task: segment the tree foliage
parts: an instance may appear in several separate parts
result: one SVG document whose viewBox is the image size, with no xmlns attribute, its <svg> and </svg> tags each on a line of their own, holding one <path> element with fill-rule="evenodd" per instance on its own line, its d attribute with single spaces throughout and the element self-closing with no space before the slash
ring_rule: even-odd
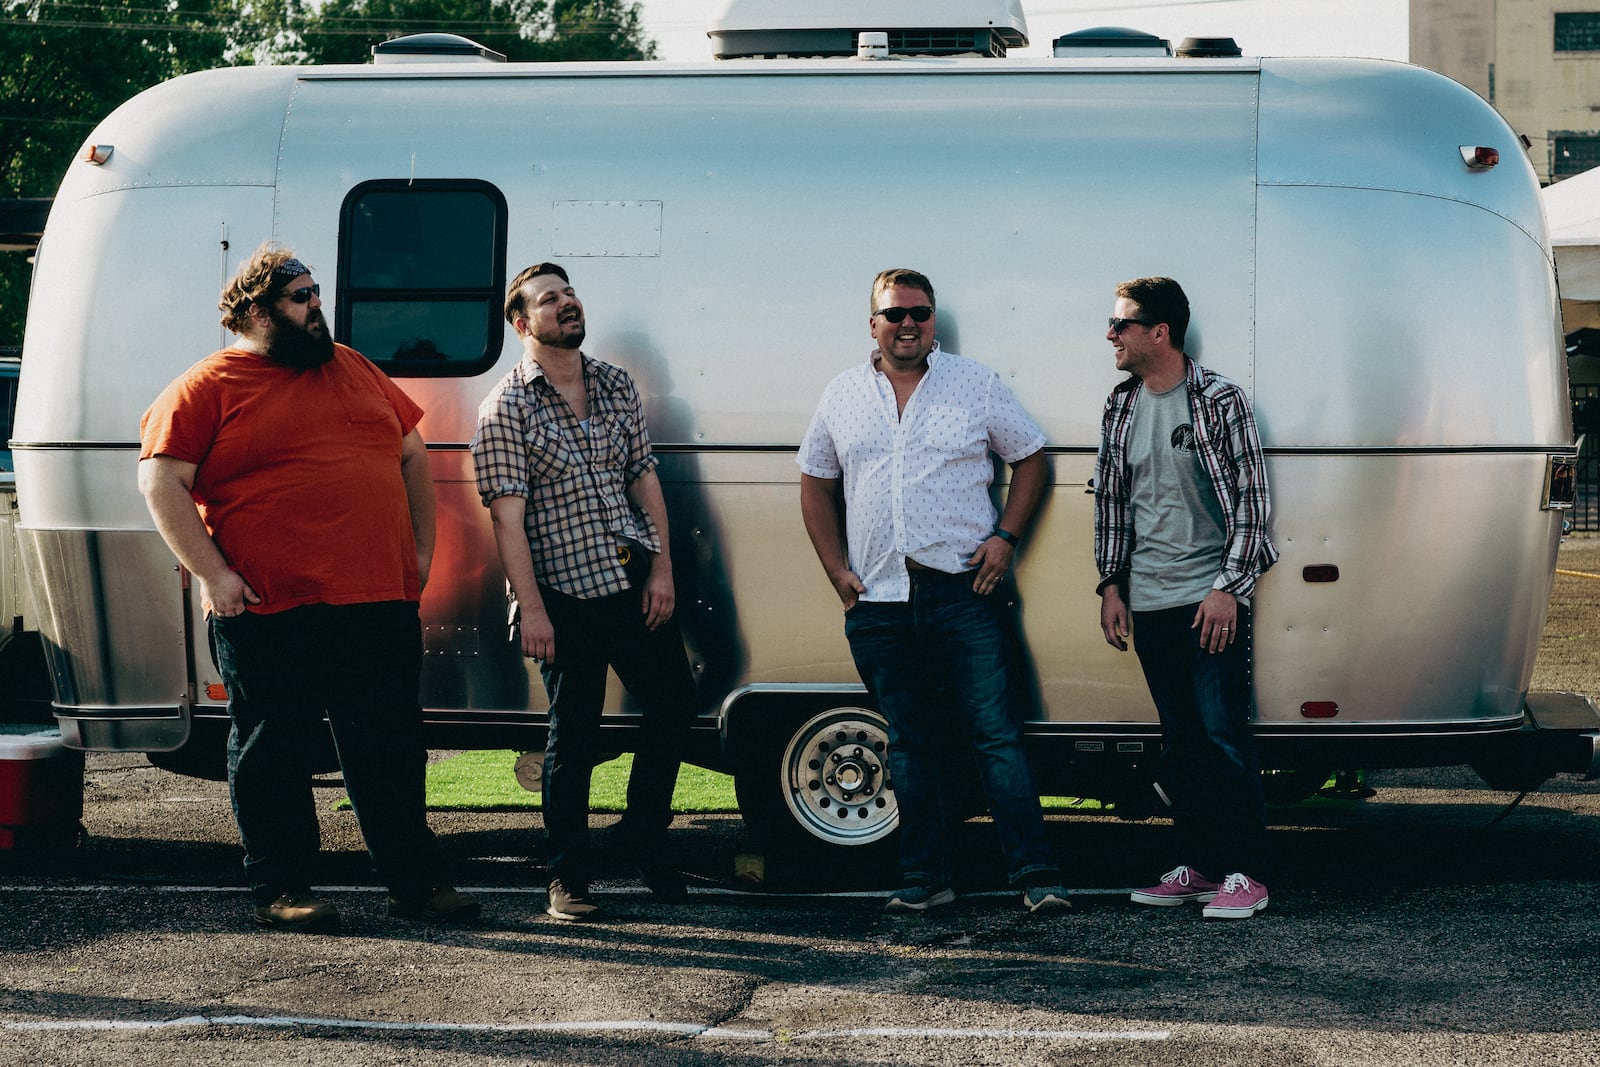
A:
<svg viewBox="0 0 1600 1067">
<path fill-rule="evenodd" d="M 303 59 L 317 64 L 368 62 L 372 45 L 405 34 L 434 31 L 460 34 L 505 55 L 509 61 L 633 60 L 654 58 L 654 44 L 643 36 L 638 3 L 625 0 L 328 0 L 302 24 Z"/>
<path fill-rule="evenodd" d="M 406 32 L 443 31 L 470 37 L 518 61 L 654 58 L 654 44 L 644 36 L 636 0 L 327 0 L 318 7 L 299 0 L 0 0 L 0 198 L 50 196 L 97 122 L 137 92 L 180 74 L 219 66 L 271 62 L 369 62 L 371 45 Z M 20 341 L 30 268 L 20 255 L 0 254 L 0 345 Z"/>
</svg>

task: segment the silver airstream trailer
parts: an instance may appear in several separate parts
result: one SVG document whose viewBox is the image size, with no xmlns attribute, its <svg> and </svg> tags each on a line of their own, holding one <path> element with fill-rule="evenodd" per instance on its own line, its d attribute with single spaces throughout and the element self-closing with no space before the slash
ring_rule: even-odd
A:
<svg viewBox="0 0 1600 1067">
<path fill-rule="evenodd" d="M 1257 596 L 1256 729 L 1267 766 L 1317 784 L 1331 768 L 1469 763 L 1509 788 L 1595 767 L 1600 718 L 1582 697 L 1529 693 L 1574 456 L 1552 259 L 1533 172 L 1513 131 L 1475 94 L 1424 69 L 1378 61 L 1250 58 L 1209 47 L 1188 58 L 1146 47 L 1022 60 L 1004 54 L 1027 38 L 1017 2 L 895 5 L 909 20 L 887 28 L 828 17 L 856 5 L 729 2 L 713 24 L 719 63 L 509 64 L 460 39 L 431 35 L 381 45 L 371 66 L 231 68 L 183 77 L 140 94 L 98 125 L 58 192 L 37 262 L 14 447 L 25 563 L 53 667 L 54 710 L 72 746 L 149 751 L 170 766 L 197 767 L 218 748 L 226 701 L 185 576 L 155 531 L 135 485 L 138 417 L 165 381 L 227 341 L 213 311 L 221 283 L 262 238 L 287 241 L 319 273 L 339 338 L 361 350 L 421 402 L 441 507 L 439 552 L 422 606 L 428 646 L 422 697 L 436 747 L 541 748 L 546 706 L 537 674 L 508 641 L 503 582 L 467 449 L 479 400 L 521 353 L 497 312 L 508 276 L 537 259 L 564 262 L 589 309 L 591 354 L 630 369 L 643 393 L 671 510 L 680 611 L 701 687 L 696 762 L 734 773 L 745 818 L 765 837 L 849 847 L 882 840 L 897 822 L 882 721 L 856 680 L 834 596 L 801 528 L 794 452 L 824 382 L 868 353 L 868 282 L 881 267 L 914 265 L 939 287 L 943 345 L 996 367 L 1047 431 L 1054 486 L 1020 556 L 1016 609 L 1029 736 L 1045 790 L 1136 803 L 1159 745 L 1155 715 L 1134 658 L 1108 649 L 1099 634 L 1089 489 L 1102 401 L 1118 378 L 1102 329 L 1118 280 L 1154 273 L 1180 278 L 1195 307 L 1189 350 L 1251 392 L 1266 445 L 1282 559 Z M 630 748 L 634 718 L 619 693 L 607 718 L 619 752 Z"/>
</svg>

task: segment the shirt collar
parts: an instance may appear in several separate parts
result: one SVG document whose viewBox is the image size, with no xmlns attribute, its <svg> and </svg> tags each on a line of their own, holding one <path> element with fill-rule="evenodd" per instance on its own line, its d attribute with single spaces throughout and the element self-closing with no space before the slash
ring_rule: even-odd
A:
<svg viewBox="0 0 1600 1067">
<path fill-rule="evenodd" d="M 930 371 L 942 356 L 942 350 L 938 341 L 936 340 L 927 358 Z M 875 347 L 868 354 L 868 371 L 874 373 L 879 373 L 878 369 L 879 349 Z"/>
</svg>

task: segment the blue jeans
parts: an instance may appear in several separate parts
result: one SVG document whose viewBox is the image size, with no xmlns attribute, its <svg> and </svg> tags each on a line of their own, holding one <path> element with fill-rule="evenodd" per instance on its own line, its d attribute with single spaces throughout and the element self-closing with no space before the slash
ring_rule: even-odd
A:
<svg viewBox="0 0 1600 1067">
<path fill-rule="evenodd" d="M 445 880 L 442 855 L 426 821 L 424 791 L 426 754 L 418 695 L 422 650 L 417 604 L 399 601 L 350 605 L 308 605 L 266 615 L 252 614 L 210 619 L 213 647 L 229 699 L 228 773 L 233 810 L 244 850 L 246 876 L 257 903 L 267 903 L 286 890 L 309 888 L 321 841 L 307 758 L 319 733 L 331 728 L 346 788 L 379 877 L 395 896 L 418 896 Z"/>
<path fill-rule="evenodd" d="M 1250 611 L 1241 605 L 1235 625 L 1235 641 L 1215 655 L 1199 647 L 1199 630 L 1192 626 L 1198 603 L 1177 608 L 1132 614 L 1134 644 L 1162 725 L 1162 752 L 1157 780 L 1173 804 L 1172 815 L 1184 852 L 1179 860 L 1215 880 L 1239 871 L 1258 877 L 1264 859 L 1265 809 L 1256 744 L 1250 729 L 1252 632 Z"/>
<path fill-rule="evenodd" d="M 887 759 L 900 815 L 900 864 L 906 882 L 949 885 L 954 869 L 946 841 L 946 810 L 941 779 L 941 735 L 957 729 L 967 735 L 1008 865 L 1011 884 L 1017 885 L 1030 875 L 1048 874 L 1056 881 L 1060 873 L 1047 842 L 1036 783 L 1023 745 L 1020 722 L 1011 703 L 1006 641 L 993 601 L 972 591 L 972 575 L 913 570 L 908 602 L 858 602 L 846 615 L 845 630 L 859 674 L 887 720 L 890 745 Z"/>
<path fill-rule="evenodd" d="M 542 665 L 541 673 L 551 705 L 542 791 L 544 820 L 551 847 L 547 865 L 550 876 L 581 884 L 588 882 L 589 811 L 592 770 L 603 749 L 601 724 L 609 666 L 641 708 L 642 716 L 622 827 L 643 863 L 662 862 L 678 770 L 697 706 L 696 685 L 675 620 L 651 632 L 644 624 L 641 590 L 632 589 L 610 596 L 580 600 L 541 585 L 540 594 L 554 630 L 555 659 Z"/>
</svg>

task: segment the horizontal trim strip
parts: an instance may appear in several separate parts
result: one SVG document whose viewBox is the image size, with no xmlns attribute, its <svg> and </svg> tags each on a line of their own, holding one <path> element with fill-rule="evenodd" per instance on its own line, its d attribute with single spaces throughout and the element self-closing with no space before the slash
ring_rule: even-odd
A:
<svg viewBox="0 0 1600 1067">
<path fill-rule="evenodd" d="M 1263 451 L 1267 456 L 1493 455 L 1497 454 L 1577 456 L 1577 449 L 1574 445 L 1509 444 L 1505 445 L 1442 446 L 1363 446 L 1265 447 Z M 797 453 L 799 444 L 767 443 L 690 444 L 653 442 L 653 450 L 662 454 L 776 454 Z M 42 451 L 115 451 L 138 450 L 141 443 L 124 441 L 12 441 L 9 447 L 13 450 Z M 1044 452 L 1050 455 L 1096 455 L 1097 447 L 1053 445 L 1046 444 Z M 429 442 L 428 450 L 440 452 L 466 452 L 471 446 L 463 442 Z"/>
</svg>

